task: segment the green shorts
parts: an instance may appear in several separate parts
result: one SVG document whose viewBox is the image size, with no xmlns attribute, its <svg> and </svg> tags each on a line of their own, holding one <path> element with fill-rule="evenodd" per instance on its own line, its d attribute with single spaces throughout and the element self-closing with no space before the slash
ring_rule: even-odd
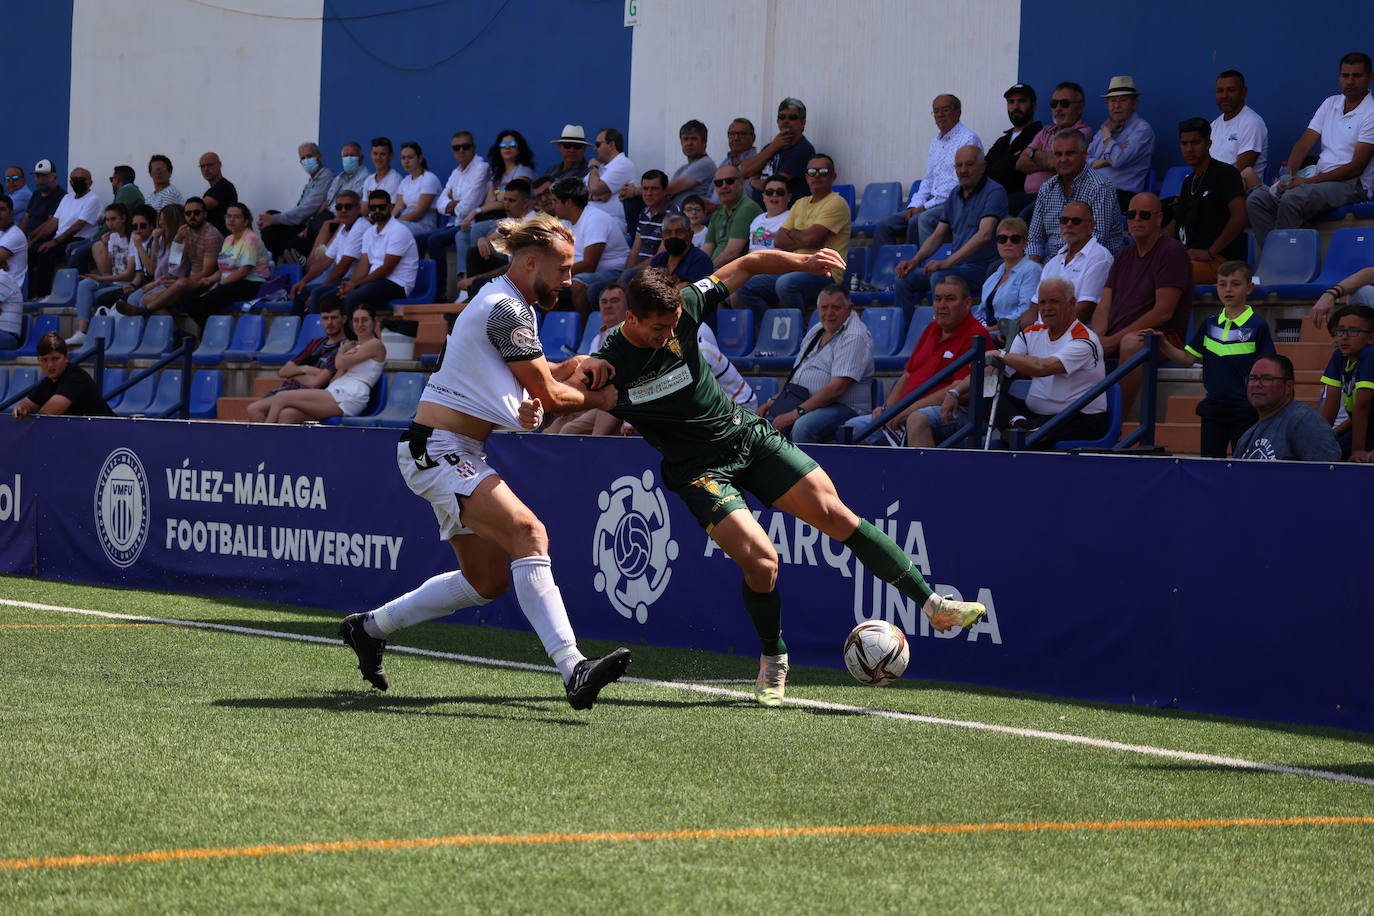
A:
<svg viewBox="0 0 1374 916">
<path fill-rule="evenodd" d="M 752 424 L 719 453 L 683 462 L 663 461 L 662 476 L 665 484 L 679 496 L 709 535 L 715 526 L 734 510 L 749 508 L 740 490 L 751 492 L 766 505 L 771 505 L 818 466 L 816 462 L 776 431 L 765 421 Z"/>
</svg>

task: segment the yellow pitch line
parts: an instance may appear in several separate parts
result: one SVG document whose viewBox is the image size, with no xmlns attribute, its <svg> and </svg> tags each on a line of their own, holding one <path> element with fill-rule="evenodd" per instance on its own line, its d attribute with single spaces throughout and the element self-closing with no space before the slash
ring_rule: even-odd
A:
<svg viewBox="0 0 1374 916">
<path fill-rule="evenodd" d="M 102 628 L 125 627 L 160 627 L 168 625 L 159 623 L 113 623 L 111 624 L 0 624 L 0 629 L 19 628 Z"/>
<path fill-rule="evenodd" d="M 380 839 L 161 850 L 121 854 L 93 854 L 0 860 L 0 871 L 69 868 L 227 858 L 246 858 L 313 853 L 485 846 L 530 846 L 587 843 L 615 843 L 693 840 L 772 839 L 799 837 L 847 837 L 1051 832 L 1115 832 L 1133 830 L 1194 829 L 1237 827 L 1374 825 L 1374 816 L 1297 816 L 1276 818 L 1182 819 L 1048 822 L 1004 822 L 904 825 L 826 825 L 776 828 L 688 829 L 665 831 L 613 831 L 573 833 L 515 834 L 470 834 L 404 839 Z"/>
</svg>

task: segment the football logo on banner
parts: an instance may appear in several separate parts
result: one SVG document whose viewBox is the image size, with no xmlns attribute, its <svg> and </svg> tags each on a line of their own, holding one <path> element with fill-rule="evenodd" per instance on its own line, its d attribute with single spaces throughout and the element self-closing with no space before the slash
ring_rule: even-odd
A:
<svg viewBox="0 0 1374 916">
<path fill-rule="evenodd" d="M 138 457 L 129 448 L 120 448 L 108 454 L 96 482 L 94 506 L 96 529 L 105 553 L 112 564 L 125 569 L 136 561 L 146 543 L 150 522 L 150 494 L 146 476 Z"/>
<path fill-rule="evenodd" d="M 597 591 L 604 592 L 617 612 L 642 624 L 647 621 L 648 608 L 665 593 L 671 574 L 670 563 L 678 557 L 679 546 L 671 537 L 670 521 L 664 494 L 654 485 L 654 472 L 647 470 L 640 476 L 624 476 L 613 481 L 609 490 L 601 492 L 598 497 L 600 513 L 594 534 L 593 560 L 598 569 L 593 583 Z"/>
</svg>

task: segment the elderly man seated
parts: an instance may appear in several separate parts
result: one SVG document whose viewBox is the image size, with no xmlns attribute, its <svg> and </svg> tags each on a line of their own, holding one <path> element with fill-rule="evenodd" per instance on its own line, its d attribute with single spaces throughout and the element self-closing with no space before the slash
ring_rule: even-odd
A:
<svg viewBox="0 0 1374 916">
<path fill-rule="evenodd" d="M 759 407 L 759 415 L 771 418 L 773 427 L 796 443 L 817 443 L 830 440 L 835 430 L 846 421 L 870 407 L 869 383 L 874 371 L 874 343 L 869 329 L 854 312 L 847 293 L 841 285 L 826 286 L 817 297 L 818 323 L 809 329 L 802 341 L 801 351 L 781 392 Z M 793 389 L 794 398 L 801 395 L 798 385 L 807 395 L 787 410 L 779 402 Z"/>
<path fill-rule="evenodd" d="M 989 361 L 992 365 L 1003 365 L 1006 374 L 1031 378 L 1030 388 L 1023 401 L 1007 392 L 1000 396 L 994 424 L 998 429 L 1036 429 L 1070 405 L 1105 377 L 1105 369 L 1101 344 L 1093 331 L 1077 319 L 1077 298 L 1072 283 L 1062 276 L 1043 280 L 1038 291 L 1040 323 L 1029 326 L 1019 334 L 1008 349 L 995 352 Z M 1109 422 L 1106 399 L 1103 393 L 1054 430 L 1053 440 L 1099 439 L 1107 433 Z"/>
<path fill-rule="evenodd" d="M 972 300 L 968 283 L 957 274 L 945 274 L 937 281 L 934 293 L 934 321 L 925 328 L 903 370 L 882 404 L 874 408 L 870 415 L 850 420 L 848 425 L 859 430 L 897 404 L 970 349 L 976 336 L 989 340 L 989 330 L 971 313 Z M 967 400 L 969 367 L 964 367 L 956 371 L 949 383 L 919 399 L 887 422 L 884 429 L 865 440 L 867 444 L 903 444 L 913 447 L 932 447 L 949 436 L 967 420 Z"/>
<path fill-rule="evenodd" d="M 932 276 L 945 271 L 957 273 L 972 287 L 981 285 L 998 254 L 994 239 L 997 223 L 1008 214 L 1008 198 L 1004 187 L 987 177 L 987 168 L 983 151 L 975 146 L 963 146 L 955 152 L 954 163 L 957 185 L 944 202 L 939 222 L 912 258 L 896 265 L 895 302 L 908 316 L 914 308 L 916 298 L 930 289 Z M 948 241 L 955 248 L 946 258 L 932 259 L 935 250 Z"/>
</svg>

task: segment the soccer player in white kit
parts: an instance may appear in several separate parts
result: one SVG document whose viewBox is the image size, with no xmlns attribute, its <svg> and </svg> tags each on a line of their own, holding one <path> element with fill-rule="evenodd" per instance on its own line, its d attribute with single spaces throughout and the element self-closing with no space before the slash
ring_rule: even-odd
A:
<svg viewBox="0 0 1374 916">
<path fill-rule="evenodd" d="M 569 703 L 576 709 L 590 709 L 602 688 L 622 676 L 630 661 L 630 651 L 622 647 L 599 659 L 587 659 L 580 653 L 549 563 L 547 535 L 543 524 L 486 462 L 482 446 L 492 430 L 537 427 L 545 407 L 555 414 L 585 408 L 586 388 L 570 385 L 581 357 L 551 368 L 544 357 L 537 332 L 535 307 L 552 308 L 560 290 L 571 286 L 573 235 L 553 216 L 539 216 L 527 222 L 504 221 L 498 226 L 511 261 L 508 274 L 489 283 L 455 320 L 440 361 L 421 397 L 414 422 L 398 444 L 397 461 L 411 491 L 431 502 L 443 537 L 451 542 L 461 568 L 438 576 L 371 612 L 349 615 L 340 624 L 340 637 L 356 651 L 363 678 L 382 691 L 390 685 L 381 661 L 387 637 L 398 629 L 486 603 L 506 592 L 513 580 L 517 601 L 563 678 Z"/>
</svg>

